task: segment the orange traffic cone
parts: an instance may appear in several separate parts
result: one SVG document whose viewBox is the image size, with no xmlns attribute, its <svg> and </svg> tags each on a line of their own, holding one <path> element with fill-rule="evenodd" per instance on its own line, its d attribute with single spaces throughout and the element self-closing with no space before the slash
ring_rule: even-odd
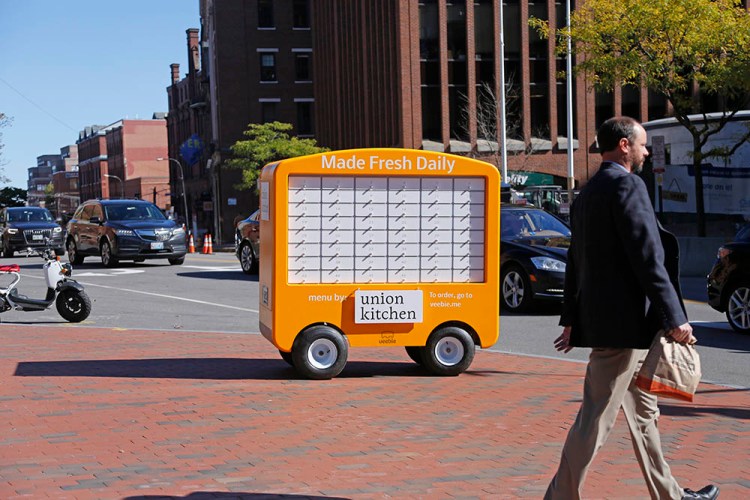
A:
<svg viewBox="0 0 750 500">
<path fill-rule="evenodd" d="M 212 238 L 209 232 L 208 237 L 208 254 L 213 254 L 213 251 Z"/>
<path fill-rule="evenodd" d="M 195 253 L 195 249 L 193 236 L 191 232 L 189 239 L 188 253 Z"/>
<path fill-rule="evenodd" d="M 206 234 L 203 239 L 203 244 L 202 253 L 204 254 L 208 254 L 209 252 L 209 236 L 210 235 Z"/>
</svg>

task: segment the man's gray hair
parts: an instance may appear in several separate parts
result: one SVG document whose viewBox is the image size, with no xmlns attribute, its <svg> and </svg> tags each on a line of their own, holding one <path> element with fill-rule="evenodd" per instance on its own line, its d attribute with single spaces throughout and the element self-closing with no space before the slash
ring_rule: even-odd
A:
<svg viewBox="0 0 750 500">
<path fill-rule="evenodd" d="M 624 116 L 610 118 L 599 127 L 596 138 L 600 153 L 611 151 L 617 148 L 619 142 L 622 138 L 626 138 L 630 142 L 634 142 L 636 138 L 636 130 L 640 125 L 638 121 L 630 117 Z"/>
</svg>

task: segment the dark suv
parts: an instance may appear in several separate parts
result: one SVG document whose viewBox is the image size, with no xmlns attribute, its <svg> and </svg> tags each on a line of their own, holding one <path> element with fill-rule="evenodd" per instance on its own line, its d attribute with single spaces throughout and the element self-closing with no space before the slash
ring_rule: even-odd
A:
<svg viewBox="0 0 750 500">
<path fill-rule="evenodd" d="M 68 233 L 66 243 L 69 259 L 74 264 L 81 264 L 86 255 L 100 255 L 102 264 L 107 267 L 115 267 L 120 260 L 132 260 L 139 263 L 146 259 L 165 258 L 173 265 L 181 265 L 187 252 L 186 235 L 184 228 L 166 217 L 155 204 L 141 200 L 89 200 L 79 206 L 67 226 Z"/>
<path fill-rule="evenodd" d="M 64 244 L 62 227 L 56 223 L 51 213 L 46 208 L 36 207 L 8 207 L 0 209 L 0 230 L 1 234 L 0 243 L 2 247 L 3 257 L 12 257 L 16 251 L 28 248 L 45 247 L 47 238 L 58 256 L 64 254 Z"/>
</svg>

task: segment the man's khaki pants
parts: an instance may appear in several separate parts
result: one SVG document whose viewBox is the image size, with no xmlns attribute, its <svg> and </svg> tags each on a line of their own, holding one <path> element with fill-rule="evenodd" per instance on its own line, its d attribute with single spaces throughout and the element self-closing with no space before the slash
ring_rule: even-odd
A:
<svg viewBox="0 0 750 500">
<path fill-rule="evenodd" d="M 607 439 L 615 423 L 618 413 L 621 407 L 628 424 L 635 453 L 652 499 L 680 499 L 683 492 L 674 478 L 663 456 L 657 424 L 659 413 L 656 397 L 635 386 L 634 380 L 648 350 L 594 348 L 591 353 L 585 378 L 583 400 L 577 417 L 569 432 L 562 453 L 560 465 L 546 492 L 545 499 L 556 499 L 571 500 L 580 498 L 582 486 L 589 467 L 595 455 Z"/>
</svg>

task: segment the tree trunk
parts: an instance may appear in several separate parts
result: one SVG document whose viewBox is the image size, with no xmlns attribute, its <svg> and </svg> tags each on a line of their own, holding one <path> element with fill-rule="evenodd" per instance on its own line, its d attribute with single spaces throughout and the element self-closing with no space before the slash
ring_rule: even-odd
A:
<svg viewBox="0 0 750 500">
<path fill-rule="evenodd" d="M 695 178 L 696 213 L 697 231 L 699 237 L 705 237 L 706 235 L 705 212 L 703 186 L 702 157 L 700 149 L 699 141 L 697 137 L 693 137 L 694 146 L 693 163 Z"/>
</svg>

